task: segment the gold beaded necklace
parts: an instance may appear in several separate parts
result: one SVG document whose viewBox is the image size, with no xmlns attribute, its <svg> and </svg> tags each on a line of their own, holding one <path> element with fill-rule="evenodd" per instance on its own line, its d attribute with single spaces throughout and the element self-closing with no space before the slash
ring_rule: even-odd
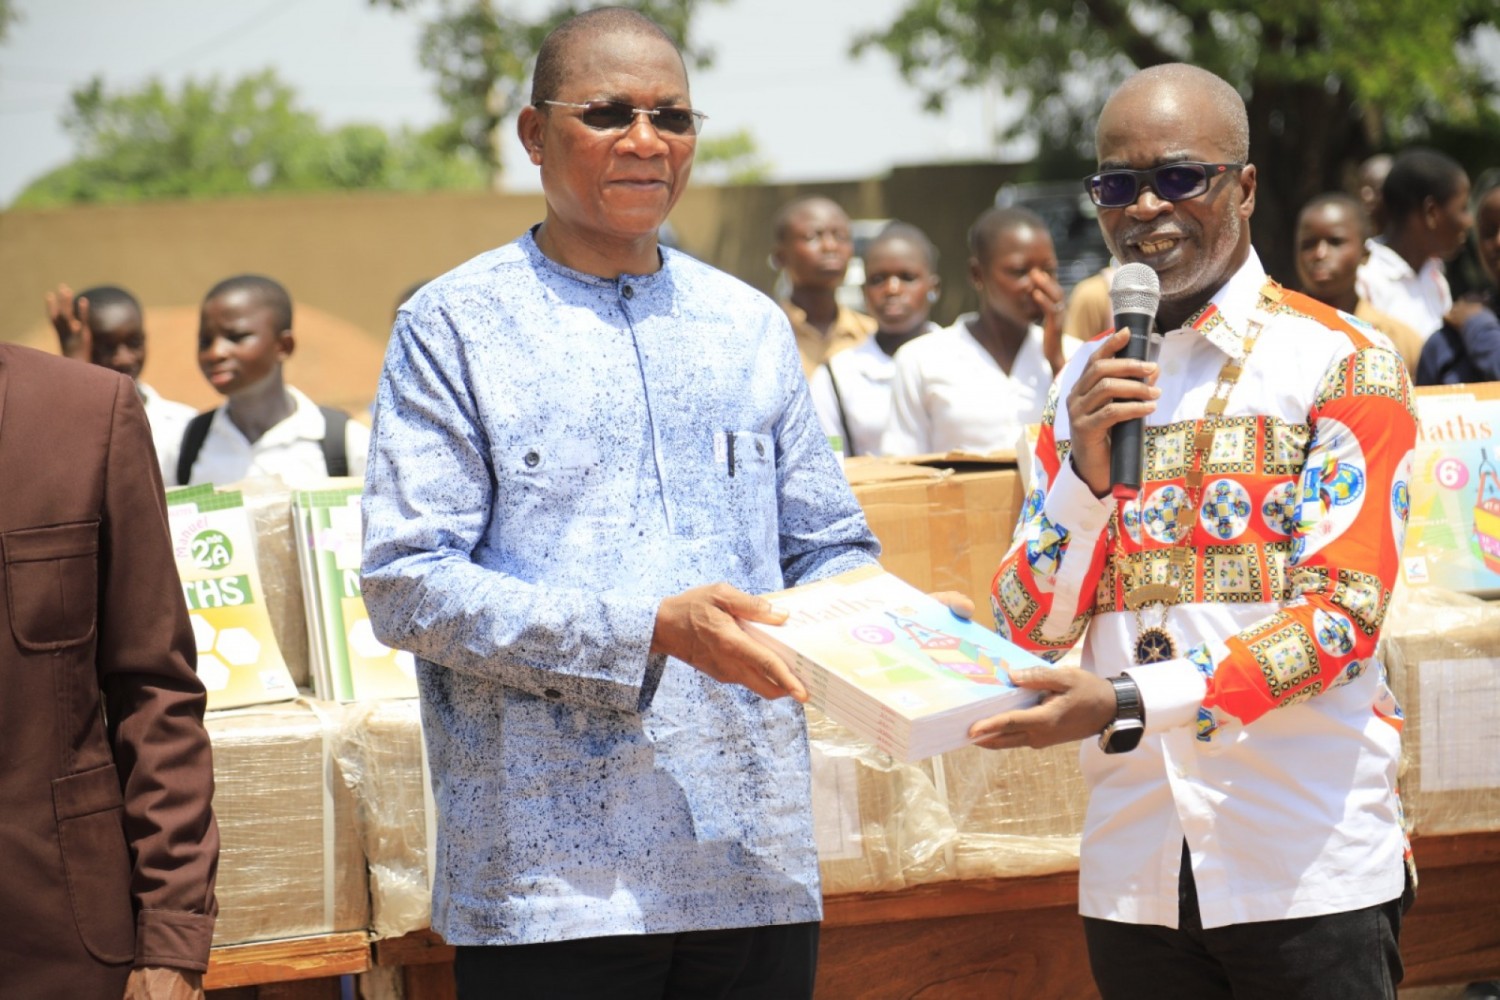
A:
<svg viewBox="0 0 1500 1000">
<path fill-rule="evenodd" d="M 1133 564 L 1126 556 L 1118 506 L 1114 513 L 1115 544 L 1113 553 L 1127 589 L 1124 598 L 1125 607 L 1134 613 L 1137 633 L 1132 653 L 1138 666 L 1171 659 L 1178 655 L 1176 642 L 1166 625 L 1170 608 L 1180 602 L 1183 582 L 1193 559 L 1190 544 L 1202 497 L 1203 485 L 1216 431 L 1224 418 L 1228 399 L 1272 310 L 1285 294 L 1279 285 L 1269 279 L 1261 290 L 1258 303 L 1250 319 L 1238 353 L 1233 354 L 1223 363 L 1204 413 L 1195 423 L 1192 439 L 1192 457 L 1184 475 L 1185 504 L 1178 509 L 1185 513 L 1185 522 L 1176 525 L 1168 556 L 1167 581 L 1138 580 L 1138 570 L 1146 570 L 1145 559 Z M 1157 623 L 1147 625 L 1145 614 L 1153 606 L 1160 607 Z"/>
</svg>

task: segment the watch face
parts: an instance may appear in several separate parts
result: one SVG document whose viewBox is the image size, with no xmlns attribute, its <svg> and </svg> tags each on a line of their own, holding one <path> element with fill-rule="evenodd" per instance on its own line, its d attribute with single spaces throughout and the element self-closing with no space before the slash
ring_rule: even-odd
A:
<svg viewBox="0 0 1500 1000">
<path fill-rule="evenodd" d="M 1144 729 L 1143 723 L 1137 719 L 1126 718 L 1118 719 L 1103 731 L 1099 739 L 1099 745 L 1104 752 L 1110 754 L 1128 752 L 1137 747 L 1143 735 Z"/>
</svg>

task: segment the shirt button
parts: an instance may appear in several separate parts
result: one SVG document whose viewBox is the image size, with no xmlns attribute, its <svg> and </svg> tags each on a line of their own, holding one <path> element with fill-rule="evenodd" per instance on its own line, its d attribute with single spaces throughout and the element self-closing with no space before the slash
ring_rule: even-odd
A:
<svg viewBox="0 0 1500 1000">
<path fill-rule="evenodd" d="M 755 443 L 756 451 L 758 456 L 764 457 L 765 451 L 764 443 L 758 439 Z"/>
<path fill-rule="evenodd" d="M 526 452 L 523 460 L 527 467 L 534 468 L 539 464 L 540 458 L 539 454 L 535 450 Z"/>
<path fill-rule="evenodd" d="M 622 291 L 622 296 L 628 300 L 633 298 L 633 286 L 629 285 L 624 285 Z"/>
<path fill-rule="evenodd" d="M 557 699 L 561 698 L 561 693 L 559 690 L 552 688 L 544 689 L 544 695 L 549 699 Z"/>
</svg>

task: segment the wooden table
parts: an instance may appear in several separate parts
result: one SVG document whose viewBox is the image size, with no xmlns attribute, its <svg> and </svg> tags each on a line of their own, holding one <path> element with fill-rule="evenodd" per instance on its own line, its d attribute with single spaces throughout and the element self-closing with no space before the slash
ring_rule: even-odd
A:
<svg viewBox="0 0 1500 1000">
<path fill-rule="evenodd" d="M 1076 914 L 1077 876 L 1072 872 L 1032 877 L 944 882 L 895 892 L 833 896 L 826 900 L 817 979 L 817 1000 L 966 1000 L 977 997 L 1026 997 L 1030 1000 L 1080 1000 L 1097 997 L 1089 974 L 1081 924 Z M 1403 923 L 1401 944 L 1408 987 L 1451 984 L 1500 976 L 1500 832 L 1421 838 L 1414 843 L 1421 879 L 1417 902 Z M 452 949 L 430 930 L 367 944 L 362 933 L 216 949 L 206 983 L 214 1000 L 323 1000 L 337 997 L 337 979 L 325 978 L 375 965 L 402 968 L 407 1000 L 453 1000 Z"/>
<path fill-rule="evenodd" d="M 370 964 L 370 941 L 363 931 L 213 948 L 203 983 L 212 1000 L 339 1000 L 339 975 L 366 971 Z"/>
<path fill-rule="evenodd" d="M 957 1000 L 978 997 L 1026 997 L 1030 1000 L 1080 1000 L 1098 997 L 1090 978 L 1081 923 L 1076 913 L 1077 873 L 1046 876 L 943 883 L 896 892 L 830 898 L 826 903 L 817 984 L 817 1000 L 876 1000 L 919 997 L 923 1000 Z M 1417 902 L 1403 922 L 1401 941 L 1406 987 L 1462 983 L 1500 976 L 1500 832 L 1417 839 L 1414 843 L 1420 878 Z"/>
</svg>

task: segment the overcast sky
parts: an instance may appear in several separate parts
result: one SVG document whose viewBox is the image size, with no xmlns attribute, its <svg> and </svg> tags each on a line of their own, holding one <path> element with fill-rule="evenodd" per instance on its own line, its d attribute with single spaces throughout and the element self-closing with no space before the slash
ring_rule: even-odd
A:
<svg viewBox="0 0 1500 1000">
<path fill-rule="evenodd" d="M 17 0 L 22 22 L 12 25 L 0 52 L 0 203 L 8 203 L 31 179 L 71 159 L 72 147 L 59 122 L 70 90 L 100 73 L 111 91 L 137 87 L 156 75 L 174 88 L 188 77 L 230 79 L 270 66 L 295 88 L 304 107 L 317 113 L 325 126 L 361 121 L 390 125 L 428 126 L 442 117 L 430 76 L 418 66 L 416 49 L 423 8 L 403 14 L 372 8 L 366 0 L 247 0 L 236 4 L 188 0 Z M 858 32 L 891 23 L 905 0 L 733 0 L 701 8 L 695 37 L 716 50 L 715 66 L 692 75 L 693 103 L 710 114 L 713 133 L 750 129 L 776 180 L 848 179 L 879 175 L 898 164 L 993 158 L 1003 152 L 993 138 L 1017 106 L 995 94 L 955 94 L 941 117 L 923 112 L 919 94 L 900 79 L 892 59 L 874 51 L 855 61 L 846 52 Z M 518 190 L 536 189 L 535 170 L 518 155 L 519 143 L 507 142 L 507 183 Z M 535 13 L 546 5 L 530 0 L 520 8 Z"/>
</svg>

